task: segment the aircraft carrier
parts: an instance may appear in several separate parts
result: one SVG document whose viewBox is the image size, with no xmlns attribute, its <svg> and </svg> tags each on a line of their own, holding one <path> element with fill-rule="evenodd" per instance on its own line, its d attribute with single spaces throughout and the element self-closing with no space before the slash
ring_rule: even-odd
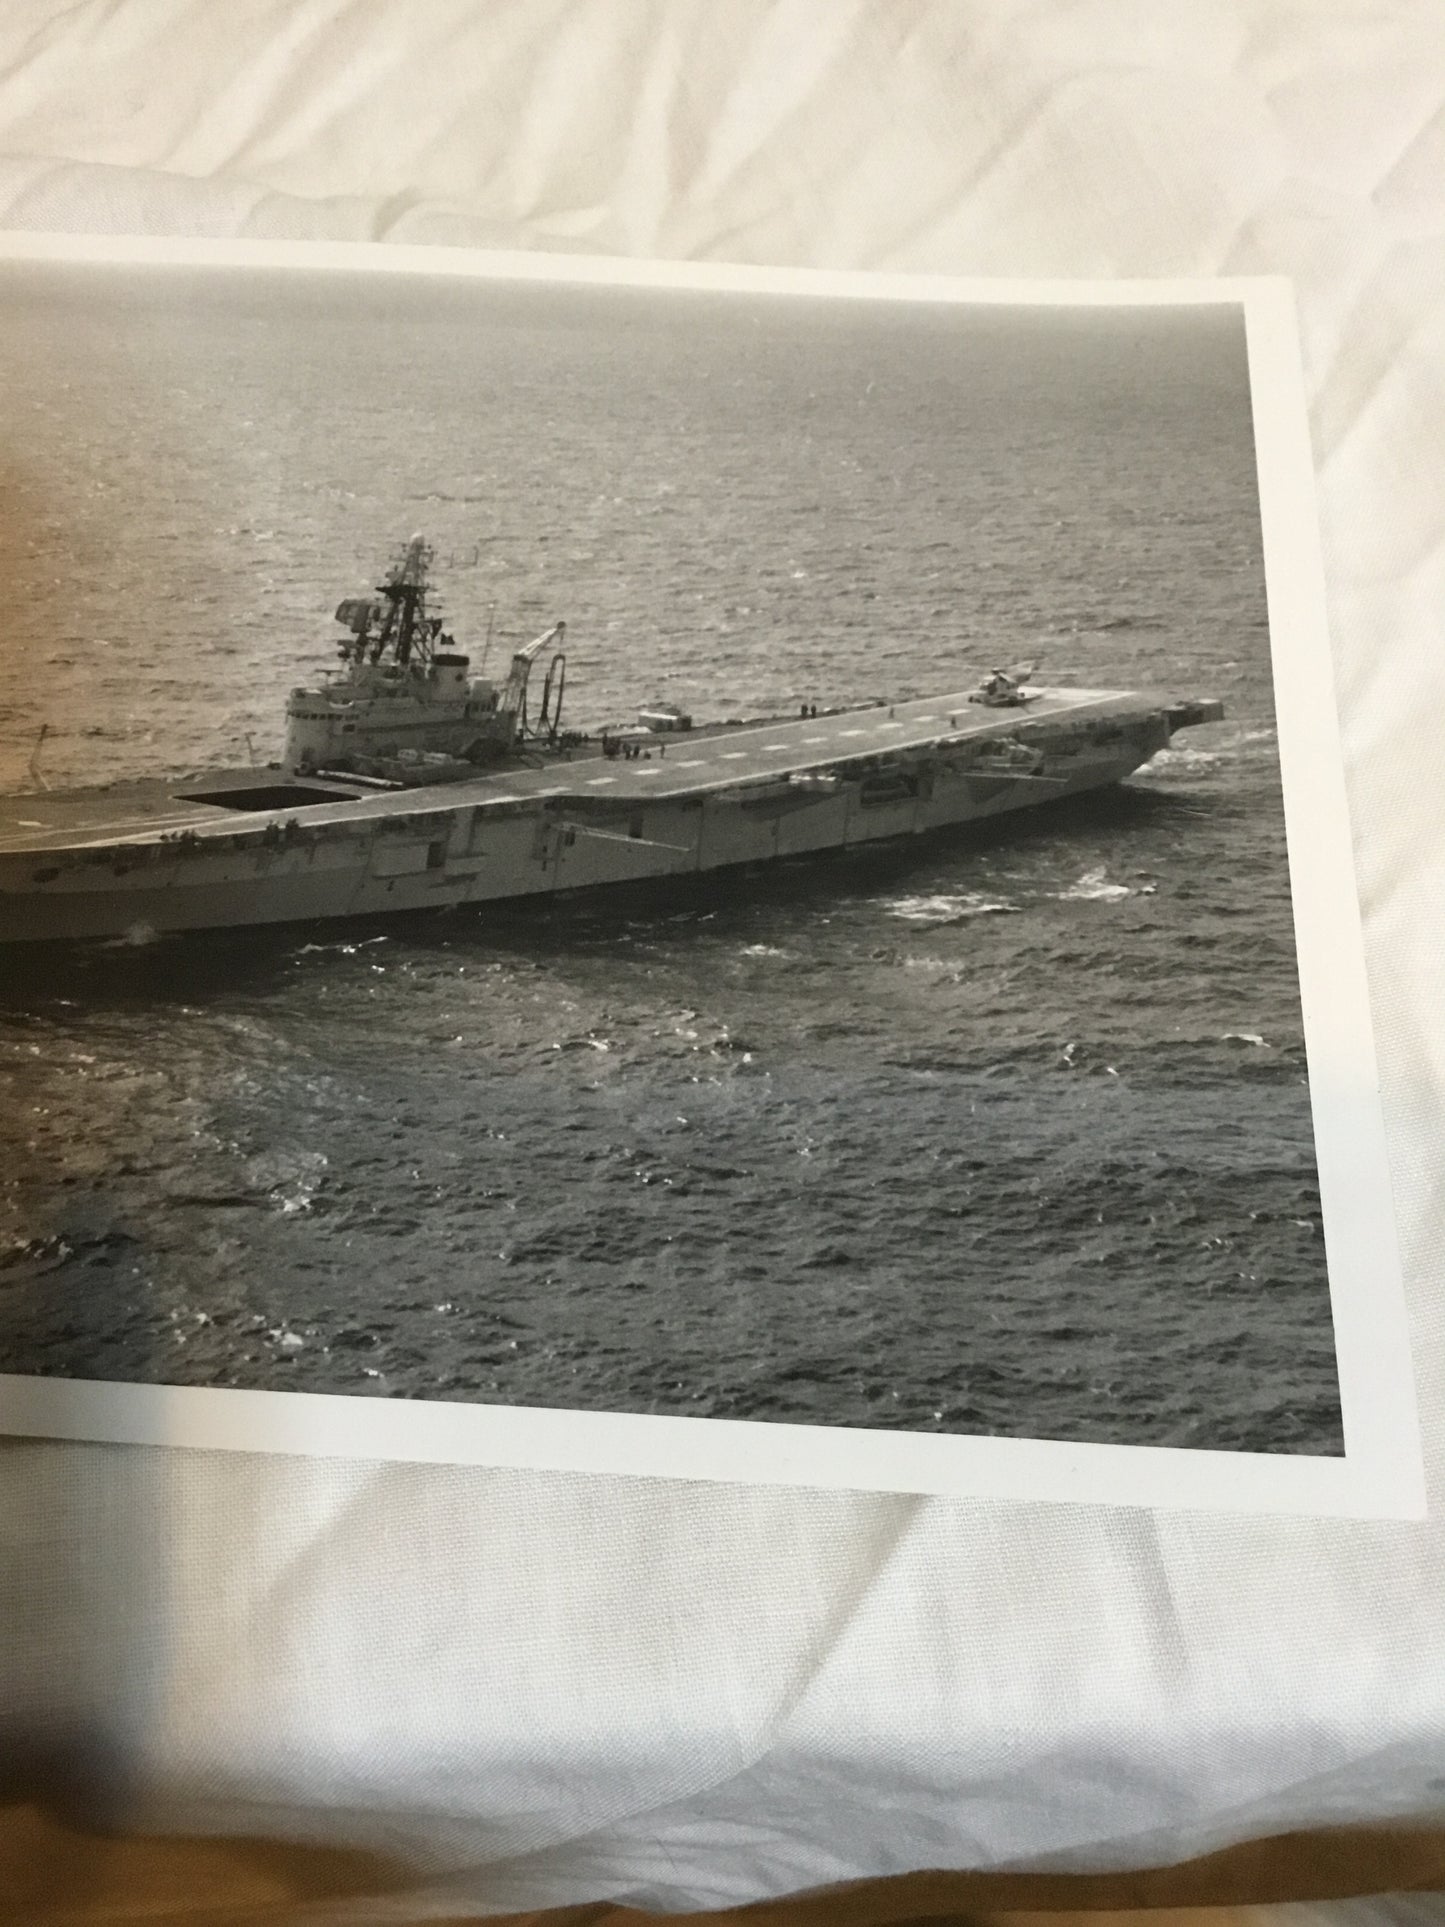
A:
<svg viewBox="0 0 1445 1927">
<path fill-rule="evenodd" d="M 278 764 L 63 790 L 38 787 L 0 799 L 0 942 L 143 939 L 164 933 L 424 911 L 718 871 L 922 835 L 1094 790 L 1129 776 L 1184 728 L 1222 719 L 1221 703 L 1036 685 L 1031 667 L 995 670 L 970 686 L 922 699 L 848 707 L 803 706 L 790 716 L 701 724 L 669 704 L 643 709 L 625 725 L 564 728 L 565 628 L 560 623 L 514 654 L 503 682 L 477 677 L 430 605 L 430 549 L 416 536 L 374 593 L 341 602 L 338 671 L 288 698 L 285 753 Z M 546 658 L 539 693 L 531 673 Z"/>
</svg>

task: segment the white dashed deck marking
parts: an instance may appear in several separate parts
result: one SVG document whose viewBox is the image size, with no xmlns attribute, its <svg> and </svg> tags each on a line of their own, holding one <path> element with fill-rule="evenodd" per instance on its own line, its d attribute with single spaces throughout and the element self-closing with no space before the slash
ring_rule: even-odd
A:
<svg viewBox="0 0 1445 1927">
<path fill-rule="evenodd" d="M 196 819 L 195 809 L 190 809 L 183 812 L 169 812 L 148 817 L 143 826 L 137 826 L 132 818 L 86 823 L 85 829 L 92 832 L 114 830 L 124 833 L 140 827 L 148 834 L 153 830 L 163 831 L 170 825 L 184 825 L 193 823 Z M 60 833 L 62 827 L 49 824 L 21 825 L 38 828 L 44 831 Z"/>
</svg>

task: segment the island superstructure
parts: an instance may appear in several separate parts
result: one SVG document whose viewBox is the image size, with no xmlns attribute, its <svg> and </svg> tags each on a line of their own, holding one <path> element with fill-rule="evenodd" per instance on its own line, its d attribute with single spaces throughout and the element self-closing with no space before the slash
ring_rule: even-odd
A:
<svg viewBox="0 0 1445 1927">
<path fill-rule="evenodd" d="M 566 629 L 561 622 L 515 653 L 501 682 L 476 675 L 432 608 L 428 545 L 416 536 L 374 594 L 342 601 L 338 671 L 289 697 L 284 755 L 278 764 L 63 790 L 40 788 L 0 799 L 0 941 L 89 940 L 439 909 L 726 870 L 924 835 L 1092 791 L 1127 778 L 1185 728 L 1222 719 L 1219 702 L 1035 685 L 1030 669 L 997 670 L 954 691 L 915 700 L 839 707 L 805 704 L 793 715 L 698 725 L 673 704 L 647 705 L 626 725 L 563 727 Z"/>
</svg>

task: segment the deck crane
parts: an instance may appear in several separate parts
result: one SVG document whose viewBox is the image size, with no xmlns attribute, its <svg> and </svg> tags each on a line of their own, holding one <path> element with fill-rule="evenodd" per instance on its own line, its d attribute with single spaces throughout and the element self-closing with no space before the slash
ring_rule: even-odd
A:
<svg viewBox="0 0 1445 1927">
<path fill-rule="evenodd" d="M 498 696 L 496 712 L 496 732 L 509 747 L 525 733 L 527 721 L 526 710 L 528 681 L 533 663 L 547 646 L 561 644 L 565 637 L 566 623 L 559 621 L 543 634 L 516 651 L 513 655 L 508 676 Z M 558 714 L 548 715 L 554 678 L 563 659 L 559 647 L 548 674 L 542 724 L 555 732 Z M 560 687 L 558 687 L 556 710 L 560 712 Z"/>
</svg>

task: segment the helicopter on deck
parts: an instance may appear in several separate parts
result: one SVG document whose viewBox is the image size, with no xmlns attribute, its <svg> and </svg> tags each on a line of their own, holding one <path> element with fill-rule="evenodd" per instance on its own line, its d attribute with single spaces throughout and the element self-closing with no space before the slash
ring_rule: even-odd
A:
<svg viewBox="0 0 1445 1927">
<path fill-rule="evenodd" d="M 1036 674 L 1040 665 L 1036 662 L 1016 664 L 1008 670 L 994 669 L 984 679 L 977 689 L 970 694 L 969 702 L 983 706 L 1009 708 L 1025 706 L 1033 697 L 1026 686 Z"/>
</svg>

